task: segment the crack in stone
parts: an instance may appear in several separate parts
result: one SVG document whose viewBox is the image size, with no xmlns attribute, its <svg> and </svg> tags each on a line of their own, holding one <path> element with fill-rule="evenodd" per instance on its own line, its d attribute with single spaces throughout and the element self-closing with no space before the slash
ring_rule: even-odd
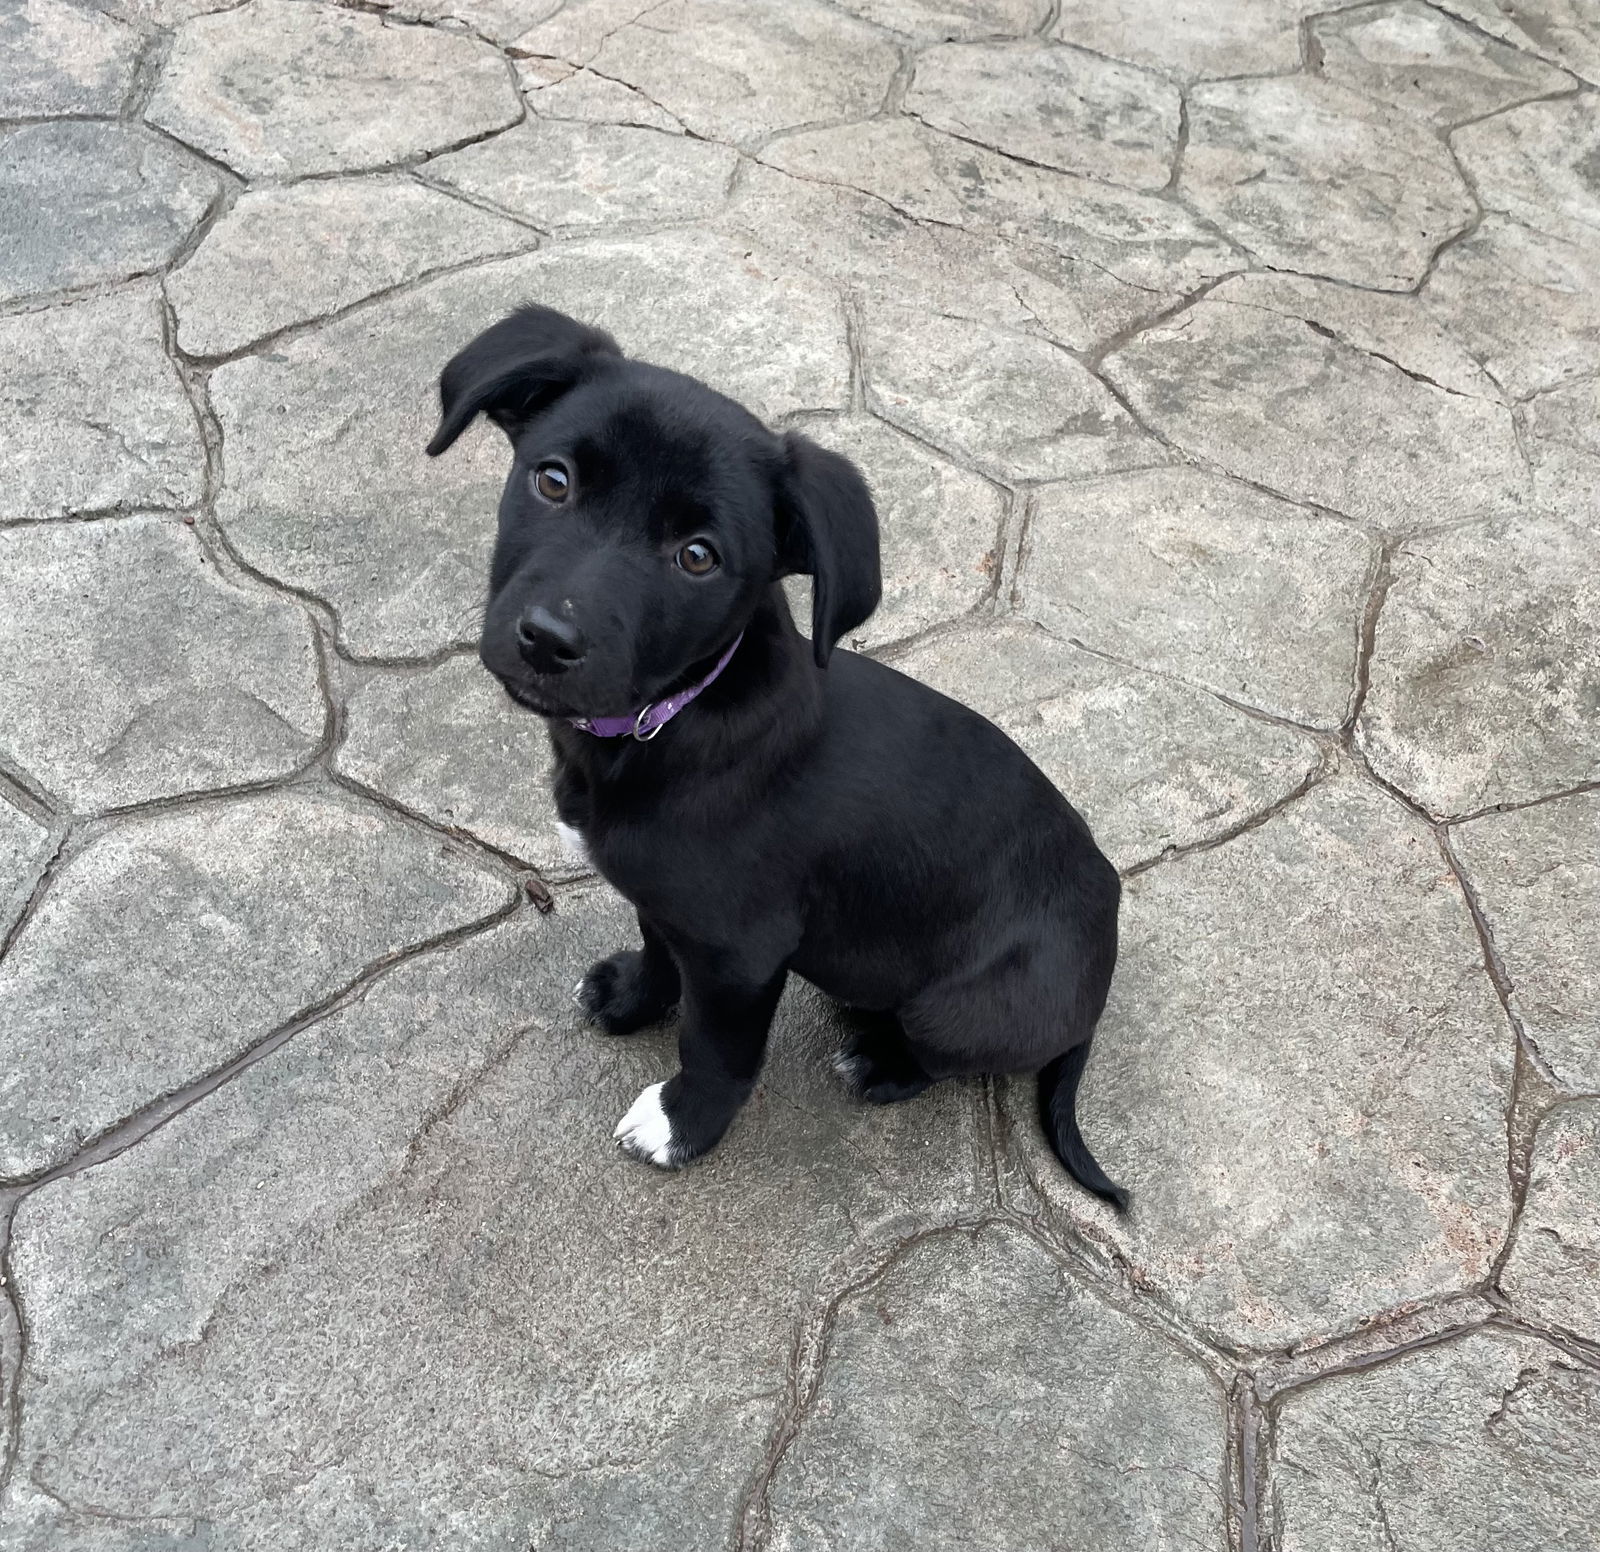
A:
<svg viewBox="0 0 1600 1552">
<path fill-rule="evenodd" d="M 1180 87 L 1178 92 L 1179 98 L 1179 116 L 1171 171 L 1162 191 L 1180 202 L 1179 187 L 1182 169 L 1189 142 L 1190 132 L 1189 96 L 1187 88 Z"/>
<path fill-rule="evenodd" d="M 5 1502 L 20 1448 L 22 1417 L 21 1382 L 28 1351 L 27 1331 L 11 1262 L 11 1246 L 16 1197 L 0 1193 L 0 1378 L 5 1386 L 0 1398 L 3 1415 L 0 1419 L 0 1503 Z"/>
<path fill-rule="evenodd" d="M 1168 846 L 1158 856 L 1134 864 L 1120 872 L 1125 882 L 1155 868 L 1192 855 L 1217 849 L 1263 826 L 1306 796 L 1310 791 L 1332 775 L 1335 767 L 1325 758 L 1319 765 L 1289 792 L 1272 804 L 1251 814 L 1219 834 L 1181 845 Z"/>
<path fill-rule="evenodd" d="M 1228 1523 L 1230 1538 L 1238 1552 L 1260 1552 L 1262 1543 L 1259 1511 L 1265 1470 L 1262 1437 L 1265 1425 L 1264 1411 L 1255 1392 L 1253 1376 L 1239 1375 L 1228 1391 Z"/>
<path fill-rule="evenodd" d="M 802 173 L 764 160 L 764 154 L 773 144 L 791 136 L 807 132 L 810 126 L 802 126 L 790 131 L 784 131 L 770 138 L 751 158 L 757 164 L 793 181 L 831 189 L 845 190 L 881 205 L 918 228 L 970 233 L 971 229 L 960 222 L 941 220 L 937 217 L 919 216 L 883 194 L 841 178 L 831 178 Z"/>
<path fill-rule="evenodd" d="M 1485 1328 L 1495 1317 L 1492 1308 L 1481 1292 L 1466 1290 L 1444 1294 L 1427 1301 L 1411 1302 L 1372 1316 L 1358 1328 L 1315 1346 L 1287 1349 L 1279 1355 L 1256 1361 L 1251 1370 L 1252 1387 L 1261 1405 L 1275 1409 L 1280 1398 L 1330 1379 L 1368 1372 L 1416 1352 L 1448 1343 L 1467 1333 Z M 1371 1347 L 1362 1347 L 1375 1336 L 1393 1338 Z"/>
<path fill-rule="evenodd" d="M 1342 335 L 1316 320 L 1302 317 L 1300 321 L 1313 332 L 1322 337 L 1391 366 L 1409 378 L 1433 387 L 1453 396 L 1481 400 L 1482 396 L 1464 393 L 1404 364 L 1395 358 L 1371 347 L 1362 345 Z"/>
<path fill-rule="evenodd" d="M 1600 780 L 1580 782 L 1572 787 L 1530 799 L 1509 801 L 1488 806 L 1484 808 L 1448 818 L 1445 822 L 1453 826 L 1491 815 L 1518 811 L 1542 806 L 1576 796 L 1600 790 Z"/>
<path fill-rule="evenodd" d="M 149 107 L 175 38 L 174 32 L 159 30 L 148 35 L 140 49 L 128 90 L 125 95 L 120 108 L 121 120 L 133 122 L 140 121 Z"/>
<path fill-rule="evenodd" d="M 0 939 L 0 961 L 4 960 L 17 940 L 40 908 L 70 852 L 74 854 L 79 848 L 80 834 L 70 822 L 56 840 L 52 850 L 41 868 L 23 906 Z M 0 1193 L 5 1185 L 0 1181 Z"/>
<path fill-rule="evenodd" d="M 692 129 L 673 111 L 634 83 L 595 68 L 593 64 L 576 65 L 562 56 L 544 55 L 508 49 L 508 58 L 541 60 L 569 67 L 569 74 L 550 84 L 558 86 L 584 72 L 634 93 L 674 122 L 683 136 L 708 143 L 722 145 L 739 152 L 741 156 L 747 154 L 731 143 Z M 522 86 L 519 77 L 519 87 L 535 118 L 550 119 L 535 109 L 526 88 Z M 638 124 L 626 126 L 670 134 L 656 125 Z M 565 122 L 593 122 L 580 119 Z"/>
<path fill-rule="evenodd" d="M 901 109 L 902 116 L 912 120 L 927 130 L 1022 166 L 1064 178 L 1076 178 L 1175 205 L 1191 214 L 1181 200 L 1169 194 L 1169 185 L 1153 189 L 1125 183 L 1087 171 L 1068 172 L 1061 167 L 1032 159 L 1022 154 L 987 142 L 975 136 L 932 124 L 913 110 Z M 1078 52 L 1092 53 L 1079 48 Z M 1076 46 L 1062 44 L 1063 48 Z"/>
<path fill-rule="evenodd" d="M 297 319 L 231 350 L 210 354 L 190 354 L 176 344 L 176 321 L 174 312 L 172 357 L 192 373 L 208 375 L 218 367 L 265 354 L 278 347 L 403 296 L 435 281 L 538 251 L 539 243 L 531 243 L 432 267 L 389 286 L 314 316 Z M 464 197 L 457 189 L 435 182 L 414 169 L 411 175 L 421 186 L 461 203 L 508 220 L 540 238 L 547 236 L 540 228 L 485 201 Z M 222 434 L 218 426 L 219 447 Z"/>
<path fill-rule="evenodd" d="M 1234 269 L 1209 279 L 1176 299 L 1168 306 L 1117 331 L 1096 347 L 1079 358 L 1096 376 L 1107 358 L 1144 334 L 1160 327 L 1191 308 L 1224 283 L 1252 271 L 1245 269 Z"/>
<path fill-rule="evenodd" d="M 1390 538 L 1381 541 L 1368 584 L 1367 597 L 1359 624 L 1354 682 L 1349 711 L 1341 731 L 1341 740 L 1347 751 L 1353 751 L 1357 727 L 1370 691 L 1372 665 L 1374 660 L 1379 619 L 1393 583 L 1393 558 L 1400 541 Z"/>
<path fill-rule="evenodd" d="M 1496 1408 L 1484 1421 L 1485 1430 L 1491 1432 L 1505 1420 L 1515 1399 L 1534 1382 L 1542 1378 L 1543 1370 L 1532 1366 L 1523 1366 L 1510 1384 L 1503 1389 L 1500 1401 Z"/>
<path fill-rule="evenodd" d="M 529 876 L 542 885 L 546 884 L 534 864 L 485 840 L 469 830 L 444 823 L 410 807 L 388 794 L 328 765 L 325 770 L 329 780 L 352 795 L 434 834 L 479 850 L 501 867 L 514 872 L 518 886 L 526 889 Z"/>
<path fill-rule="evenodd" d="M 1517 1045 L 1553 1089 L 1560 1090 L 1562 1086 L 1523 1024 L 1514 1004 L 1514 984 L 1505 966 L 1480 897 L 1454 850 L 1450 834 L 1450 820 L 1434 820 L 1429 816 L 1440 850 L 1465 900 L 1480 942 L 1484 966 L 1516 1038 Z M 1419 812 L 1425 812 L 1407 799 L 1408 804 Z M 1518 1197 L 1515 1211 L 1520 1214 L 1521 1202 Z"/>
<path fill-rule="evenodd" d="M 0 797 L 7 800 L 46 828 L 54 824 L 65 807 L 28 773 L 11 763 L 4 755 L 0 753 Z"/>
<path fill-rule="evenodd" d="M 1600 1343 L 1565 1329 L 1537 1324 L 1519 1315 L 1499 1291 L 1493 1291 L 1485 1296 L 1496 1309 L 1488 1323 L 1488 1327 L 1538 1339 L 1556 1348 L 1569 1358 L 1590 1369 L 1600 1370 Z"/>
</svg>

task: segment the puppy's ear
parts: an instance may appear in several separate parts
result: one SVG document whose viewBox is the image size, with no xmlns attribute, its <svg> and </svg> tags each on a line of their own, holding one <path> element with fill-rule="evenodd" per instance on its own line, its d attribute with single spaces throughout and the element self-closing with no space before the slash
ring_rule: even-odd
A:
<svg viewBox="0 0 1600 1552">
<path fill-rule="evenodd" d="M 532 305 L 522 307 L 478 336 L 446 365 L 439 380 L 442 415 L 426 453 L 436 457 L 449 448 L 481 410 L 513 438 L 530 418 L 577 382 L 597 356 L 620 356 L 618 345 L 607 332 L 581 324 L 547 307 Z"/>
<path fill-rule="evenodd" d="M 866 620 L 878 605 L 881 589 L 877 517 L 870 493 L 859 471 L 849 460 L 792 431 L 783 437 L 785 460 L 780 478 L 777 507 L 779 575 L 799 573 L 813 577 L 812 643 L 817 666 L 825 667 L 836 641 Z"/>
</svg>

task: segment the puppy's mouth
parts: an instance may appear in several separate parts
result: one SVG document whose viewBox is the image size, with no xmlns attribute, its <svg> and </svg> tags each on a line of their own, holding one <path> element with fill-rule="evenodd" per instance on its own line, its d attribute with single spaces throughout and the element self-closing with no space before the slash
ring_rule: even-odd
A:
<svg viewBox="0 0 1600 1552">
<path fill-rule="evenodd" d="M 541 688 L 534 684 L 502 678 L 500 682 L 508 697 L 521 707 L 540 716 L 570 718 L 580 715 L 576 711 L 543 692 Z"/>
<path fill-rule="evenodd" d="M 591 718 L 630 715 L 635 708 L 624 708 L 577 706 L 552 694 L 554 683 L 535 679 L 511 679 L 497 675 L 508 697 L 521 707 L 543 717 L 579 721 Z"/>
</svg>

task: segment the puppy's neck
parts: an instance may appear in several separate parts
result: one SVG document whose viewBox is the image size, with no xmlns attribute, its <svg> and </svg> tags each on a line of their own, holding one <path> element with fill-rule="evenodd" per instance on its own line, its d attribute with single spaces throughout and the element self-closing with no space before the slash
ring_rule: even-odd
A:
<svg viewBox="0 0 1600 1552">
<path fill-rule="evenodd" d="M 788 759 L 814 736 L 822 716 L 822 671 L 815 666 L 810 642 L 798 632 L 781 586 L 770 587 L 746 626 L 742 641 L 724 671 L 687 707 L 645 742 L 629 737 L 599 738 L 556 720 L 549 724 L 559 764 L 596 788 L 635 780 L 659 782 L 665 775 L 696 770 L 707 776 L 733 765 L 751 768 Z M 684 672 L 685 685 L 702 677 L 708 665 L 695 664 Z"/>
</svg>

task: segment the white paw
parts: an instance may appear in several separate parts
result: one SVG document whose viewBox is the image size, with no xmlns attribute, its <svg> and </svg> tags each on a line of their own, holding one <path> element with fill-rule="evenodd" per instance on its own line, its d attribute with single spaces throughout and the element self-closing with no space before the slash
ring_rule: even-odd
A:
<svg viewBox="0 0 1600 1552">
<path fill-rule="evenodd" d="M 868 1065 L 866 1057 L 850 1055 L 843 1051 L 838 1051 L 831 1058 L 831 1064 L 834 1070 L 850 1089 L 858 1091 L 863 1085 Z"/>
<path fill-rule="evenodd" d="M 677 1168 L 678 1162 L 671 1124 L 661 1104 L 660 1096 L 665 1084 L 659 1082 L 646 1088 L 618 1124 L 613 1135 L 623 1149 L 635 1157 L 666 1169 Z"/>
</svg>

